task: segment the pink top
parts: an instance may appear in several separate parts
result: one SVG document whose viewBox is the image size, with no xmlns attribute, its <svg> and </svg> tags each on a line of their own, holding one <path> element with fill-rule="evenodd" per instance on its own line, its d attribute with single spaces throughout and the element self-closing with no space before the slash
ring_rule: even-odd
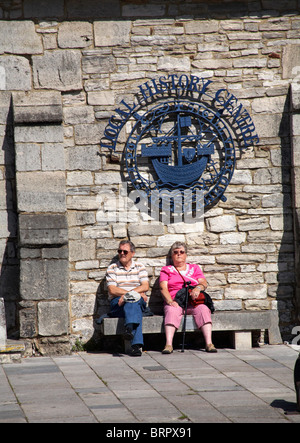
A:
<svg viewBox="0 0 300 443">
<path fill-rule="evenodd" d="M 177 293 L 183 286 L 183 280 L 174 266 L 170 265 L 169 266 L 165 266 L 161 269 L 160 278 L 160 282 L 164 281 L 168 281 L 168 289 L 172 299 L 174 299 Z M 187 267 L 186 271 L 181 271 L 183 278 L 187 281 L 191 281 L 191 285 L 197 285 L 200 278 L 205 278 L 205 277 L 199 265 L 195 264 L 188 264 L 187 262 L 186 267 Z"/>
</svg>

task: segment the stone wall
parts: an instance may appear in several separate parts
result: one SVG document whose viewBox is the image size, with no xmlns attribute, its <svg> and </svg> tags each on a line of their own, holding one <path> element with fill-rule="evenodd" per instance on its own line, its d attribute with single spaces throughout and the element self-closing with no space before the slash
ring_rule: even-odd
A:
<svg viewBox="0 0 300 443">
<path fill-rule="evenodd" d="M 1 230 L 2 285 L 9 268 L 9 275 L 16 275 L 9 294 L 0 295 L 14 304 L 18 297 L 17 290 L 18 272 L 21 268 L 20 310 L 21 336 L 52 341 L 58 335 L 86 340 L 92 336 L 94 328 L 93 319 L 107 310 L 104 276 L 106 268 L 114 256 L 120 239 L 129 237 L 137 246 L 137 256 L 148 268 L 153 289 L 150 304 L 156 312 L 161 304 L 157 291 L 157 279 L 170 245 L 177 239 L 188 242 L 190 261 L 197 261 L 204 269 L 217 310 L 255 310 L 278 309 L 283 335 L 288 337 L 296 320 L 295 277 L 295 243 L 293 216 L 293 193 L 291 175 L 291 154 L 289 88 L 292 81 L 296 81 L 300 64 L 299 35 L 300 24 L 299 1 L 165 1 L 54 1 L 44 9 L 44 3 L 32 0 L 0 2 L 0 75 L 1 105 L 7 107 L 7 114 L 12 120 L 11 109 L 15 110 L 15 138 L 16 164 L 12 148 L 3 158 L 4 145 L 1 152 L 0 184 L 7 203 L 2 203 L 1 214 L 6 219 Z M 127 202 L 120 189 L 124 165 L 112 160 L 109 152 L 98 147 L 109 119 L 121 100 L 132 101 L 139 85 L 161 75 L 183 73 L 212 80 L 215 86 L 230 90 L 248 110 L 255 123 L 260 143 L 239 157 L 233 178 L 226 192 L 227 199 L 205 213 L 203 233 L 193 225 L 150 223 Z M 21 263 L 15 253 L 17 212 L 19 219 Z M 13 197 L 15 179 L 14 164 L 16 165 L 18 208 Z M 111 203 L 119 191 L 119 211 L 112 208 Z M 35 296 L 30 295 L 29 276 L 34 278 Z M 0 128 L 3 141 L 6 120 L 2 119 Z M 12 93 L 13 109 L 4 104 Z M 6 221 L 7 213 L 12 221 L 10 230 Z M 59 312 L 61 321 L 57 326 L 54 320 Z M 26 231 L 32 234 L 25 240 L 23 236 Z M 70 289 L 66 294 L 66 278 Z M 126 212 L 122 204 L 130 205 Z"/>
</svg>

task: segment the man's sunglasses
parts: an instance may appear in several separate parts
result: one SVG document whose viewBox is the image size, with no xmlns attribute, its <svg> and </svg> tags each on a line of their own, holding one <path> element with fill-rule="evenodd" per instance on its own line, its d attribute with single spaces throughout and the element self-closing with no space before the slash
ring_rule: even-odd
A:
<svg viewBox="0 0 300 443">
<path fill-rule="evenodd" d="M 182 255 L 186 253 L 184 250 L 174 250 L 173 253 L 174 255 L 178 255 L 178 254 Z"/>
<path fill-rule="evenodd" d="M 120 256 L 122 253 L 126 256 L 130 251 L 118 249 L 118 251 L 117 251 Z"/>
</svg>

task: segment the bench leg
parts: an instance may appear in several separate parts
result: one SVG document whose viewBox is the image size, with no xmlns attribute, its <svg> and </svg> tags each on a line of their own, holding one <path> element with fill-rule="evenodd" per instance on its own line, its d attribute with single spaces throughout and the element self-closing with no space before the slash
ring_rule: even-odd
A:
<svg viewBox="0 0 300 443">
<path fill-rule="evenodd" d="M 247 350 L 252 349 L 252 335 L 251 331 L 234 331 L 233 334 L 233 343 L 234 349 L 239 350 Z"/>
<path fill-rule="evenodd" d="M 124 351 L 125 353 L 129 353 L 131 349 L 131 341 L 129 340 L 124 339 Z"/>
<path fill-rule="evenodd" d="M 300 413 L 300 383 L 299 381 L 296 385 L 296 391 L 297 405 L 297 409 Z"/>
</svg>

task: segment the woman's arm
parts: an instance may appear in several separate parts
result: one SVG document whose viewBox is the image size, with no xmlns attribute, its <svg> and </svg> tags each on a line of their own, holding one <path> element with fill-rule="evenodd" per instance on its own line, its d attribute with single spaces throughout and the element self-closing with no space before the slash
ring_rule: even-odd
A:
<svg viewBox="0 0 300 443">
<path fill-rule="evenodd" d="M 208 285 L 206 279 L 204 278 L 199 278 L 198 281 L 198 285 L 191 291 L 190 295 L 192 299 L 194 299 L 198 297 L 200 293 L 206 290 Z"/>
<path fill-rule="evenodd" d="M 164 281 L 160 282 L 160 290 L 165 303 L 171 306 L 177 307 L 178 305 L 176 301 L 172 299 L 168 289 L 168 283 L 167 281 Z"/>
</svg>

